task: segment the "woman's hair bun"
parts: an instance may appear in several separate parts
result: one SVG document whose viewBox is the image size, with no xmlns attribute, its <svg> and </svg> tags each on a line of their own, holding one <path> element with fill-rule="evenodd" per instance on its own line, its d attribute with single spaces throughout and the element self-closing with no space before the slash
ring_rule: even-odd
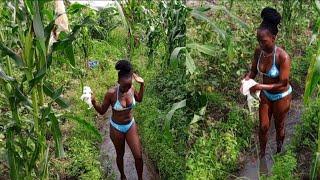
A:
<svg viewBox="0 0 320 180">
<path fill-rule="evenodd" d="M 131 63 L 127 60 L 120 60 L 116 63 L 115 68 L 117 70 L 127 72 L 131 72 L 132 68 L 132 67 Z"/>
<path fill-rule="evenodd" d="M 263 23 L 275 25 L 273 26 L 278 26 L 276 25 L 280 24 L 281 19 L 281 15 L 280 14 L 276 9 L 270 7 L 266 7 L 262 10 L 261 15 L 262 20 L 263 18 Z"/>
</svg>

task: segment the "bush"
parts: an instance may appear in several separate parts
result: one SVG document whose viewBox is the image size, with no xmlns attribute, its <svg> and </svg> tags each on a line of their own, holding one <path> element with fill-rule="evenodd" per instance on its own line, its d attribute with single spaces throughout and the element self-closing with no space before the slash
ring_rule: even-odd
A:
<svg viewBox="0 0 320 180">
<path fill-rule="evenodd" d="M 224 179 L 230 176 L 231 173 L 236 169 L 237 165 L 237 160 L 241 151 L 248 146 L 249 139 L 252 133 L 251 130 L 253 126 L 253 122 L 247 119 L 248 115 L 246 111 L 238 107 L 234 106 L 227 115 L 226 121 L 221 120 L 214 123 L 209 133 L 205 133 L 202 137 L 198 138 L 196 142 L 188 155 L 187 160 L 187 179 Z"/>
<path fill-rule="evenodd" d="M 155 164 L 161 175 L 165 179 L 183 179 L 183 173 L 185 172 L 184 161 L 184 156 L 178 153 L 180 152 L 176 150 L 176 146 L 180 146 L 171 141 L 167 141 L 173 137 L 169 133 L 169 137 L 164 135 L 162 126 L 165 115 L 165 111 L 159 109 L 159 103 L 161 103 L 161 99 L 157 98 L 160 97 L 150 93 L 144 98 L 143 103 L 137 107 L 137 111 L 136 118 L 138 123 L 139 131 L 140 132 L 143 146 L 149 157 Z M 177 120 L 179 117 L 174 116 L 172 120 Z"/>
<path fill-rule="evenodd" d="M 320 102 L 317 98 L 309 104 L 304 110 L 301 124 L 297 125 L 295 134 L 292 143 L 288 147 L 288 151 L 281 155 L 275 157 L 275 164 L 272 170 L 272 179 L 285 179 L 287 178 L 292 179 L 292 174 L 296 174 L 299 175 L 301 170 L 299 169 L 298 164 L 310 164 L 304 159 L 300 159 L 305 162 L 298 162 L 297 157 L 300 153 L 310 153 L 315 155 L 316 151 L 317 142 L 317 136 L 314 135 L 319 133 L 317 129 L 320 117 Z M 285 168 L 286 170 L 282 169 Z"/>
<path fill-rule="evenodd" d="M 297 179 L 297 178 L 294 174 L 294 172 L 297 166 L 297 160 L 294 154 L 290 151 L 289 151 L 285 153 L 287 154 L 276 156 L 275 159 L 275 163 L 272 168 L 272 170 L 273 176 L 269 179 L 274 180 L 279 180 L 292 179 Z"/>
</svg>

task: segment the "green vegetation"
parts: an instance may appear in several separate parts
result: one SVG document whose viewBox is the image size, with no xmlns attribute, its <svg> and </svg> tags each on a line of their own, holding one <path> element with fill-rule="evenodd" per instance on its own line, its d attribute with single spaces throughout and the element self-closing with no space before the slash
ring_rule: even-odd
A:
<svg viewBox="0 0 320 180">
<path fill-rule="evenodd" d="M 138 105 L 134 112 L 144 152 L 153 163 L 162 179 L 233 179 L 237 177 L 240 166 L 240 160 L 251 147 L 258 146 L 254 140 L 254 130 L 258 125 L 258 118 L 247 111 L 245 99 L 239 92 L 240 81 L 249 68 L 257 42 L 255 33 L 260 21 L 260 11 L 267 6 L 274 7 L 280 11 L 283 17 L 277 41 L 277 45 L 285 48 L 292 60 L 291 76 L 290 80 L 295 91 L 294 97 L 301 98 L 304 90 L 304 107 L 301 122 L 296 128 L 293 140 L 283 153 L 275 156 L 271 176 L 266 179 L 298 179 L 304 177 L 318 179 L 320 170 L 319 113 L 319 79 L 320 45 L 319 36 L 320 18 L 320 3 L 310 0 L 256 1 L 244 1 L 222 0 L 212 3 L 201 1 L 199 6 L 189 7 L 181 0 L 159 1 L 143 1 L 129 0 L 127 4 L 118 2 L 116 6 L 97 11 L 83 5 L 66 3 L 66 10 L 71 31 L 60 33 L 58 41 L 50 48 L 49 41 L 51 31 L 56 28 L 54 24 L 55 16 L 52 1 L 25 0 L 23 8 L 18 8 L 19 2 L 14 0 L 0 2 L 0 53 L 0 177 L 15 179 L 114 179 L 114 173 L 103 168 L 105 162 L 101 162 L 99 151 L 104 133 L 99 131 L 101 122 L 106 123 L 105 117 L 99 116 L 80 99 L 83 86 L 90 86 L 99 101 L 103 100 L 106 90 L 115 85 L 117 81 L 117 73 L 113 65 L 120 59 L 130 59 L 136 72 L 145 80 L 145 91 L 143 102 Z M 97 67 L 90 68 L 87 63 L 94 60 L 99 61 Z M 304 158 L 308 158 L 307 164 Z"/>
<path fill-rule="evenodd" d="M 309 65 L 316 75 L 318 66 L 312 64 L 311 58 L 315 59 L 317 37 L 311 45 L 312 31 L 319 32 L 315 27 L 310 28 L 310 24 L 316 24 L 317 11 L 311 2 L 295 1 L 218 1 L 216 6 L 205 3 L 200 7 L 195 7 L 187 21 L 187 50 L 194 64 L 187 85 L 191 91 L 190 106 L 194 114 L 192 131 L 190 140 L 193 144 L 187 159 L 187 177 L 190 179 L 211 177 L 213 179 L 235 178 L 238 170 L 240 154 L 254 146 L 259 146 L 252 143 L 254 127 L 258 126 L 257 117 L 252 122 L 248 113 L 243 109 L 246 104 L 239 93 L 240 80 L 250 67 L 254 50 L 258 45 L 255 34 L 261 20 L 260 15 L 261 10 L 267 6 L 275 7 L 283 16 L 282 22 L 276 44 L 286 49 L 292 60 L 291 83 L 295 90 L 294 96 L 301 95 L 302 90 L 305 83 Z M 296 167 L 304 159 L 296 159 L 295 154 L 300 152 L 298 146 L 296 150 L 289 151 L 275 158 L 275 165 L 272 170 L 272 179 L 285 179 L 300 176 L 310 169 Z M 318 130 L 318 121 L 316 113 L 311 117 L 307 118 L 311 111 L 307 111 L 302 119 L 304 126 L 314 124 L 308 129 L 304 129 L 303 132 L 311 132 L 313 138 L 308 140 L 314 145 L 318 138 L 314 138 Z M 315 76 L 311 88 L 315 88 L 318 81 Z M 298 131 L 295 136 L 305 139 L 305 136 Z M 283 173 L 283 167 L 289 172 Z M 315 152 L 314 148 L 308 151 Z"/>
</svg>

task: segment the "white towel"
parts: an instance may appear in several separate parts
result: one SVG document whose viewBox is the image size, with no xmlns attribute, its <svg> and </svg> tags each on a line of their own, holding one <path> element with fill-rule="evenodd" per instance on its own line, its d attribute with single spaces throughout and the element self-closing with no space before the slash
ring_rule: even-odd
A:
<svg viewBox="0 0 320 180">
<path fill-rule="evenodd" d="M 248 79 L 248 80 L 243 79 L 241 82 L 242 84 L 240 90 L 240 91 L 243 95 L 247 96 L 247 101 L 248 107 L 250 112 L 252 112 L 252 108 L 257 101 L 261 99 L 259 97 L 260 95 L 260 90 L 256 91 L 254 95 L 258 98 L 258 100 L 253 96 L 252 96 L 250 92 L 250 88 L 254 86 L 258 83 L 252 79 Z"/>
<path fill-rule="evenodd" d="M 91 95 L 92 91 L 90 87 L 88 86 L 84 86 L 83 91 L 83 93 L 81 97 L 79 98 L 82 100 L 86 102 L 89 106 L 88 110 L 89 109 L 93 106 L 91 102 Z"/>
</svg>

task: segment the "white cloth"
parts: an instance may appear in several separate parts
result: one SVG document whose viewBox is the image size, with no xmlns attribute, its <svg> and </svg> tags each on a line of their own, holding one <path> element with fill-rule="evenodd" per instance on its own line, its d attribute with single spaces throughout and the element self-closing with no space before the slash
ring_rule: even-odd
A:
<svg viewBox="0 0 320 180">
<path fill-rule="evenodd" d="M 242 84 L 240 90 L 240 91 L 243 95 L 247 96 L 247 101 L 248 107 L 250 112 L 252 112 L 252 108 L 257 101 L 257 100 L 254 96 L 252 96 L 250 92 L 250 88 L 254 86 L 258 83 L 252 79 L 248 79 L 248 80 L 243 79 L 241 82 Z M 259 95 L 260 97 L 260 90 L 259 90 L 257 91 L 256 91 L 254 95 L 260 100 Z"/>
<path fill-rule="evenodd" d="M 92 105 L 91 100 L 91 95 L 92 91 L 90 87 L 88 86 L 84 86 L 83 91 L 83 93 L 81 97 L 79 98 L 82 100 L 86 102 L 89 106 L 88 110 L 89 109 L 94 106 Z"/>
</svg>

